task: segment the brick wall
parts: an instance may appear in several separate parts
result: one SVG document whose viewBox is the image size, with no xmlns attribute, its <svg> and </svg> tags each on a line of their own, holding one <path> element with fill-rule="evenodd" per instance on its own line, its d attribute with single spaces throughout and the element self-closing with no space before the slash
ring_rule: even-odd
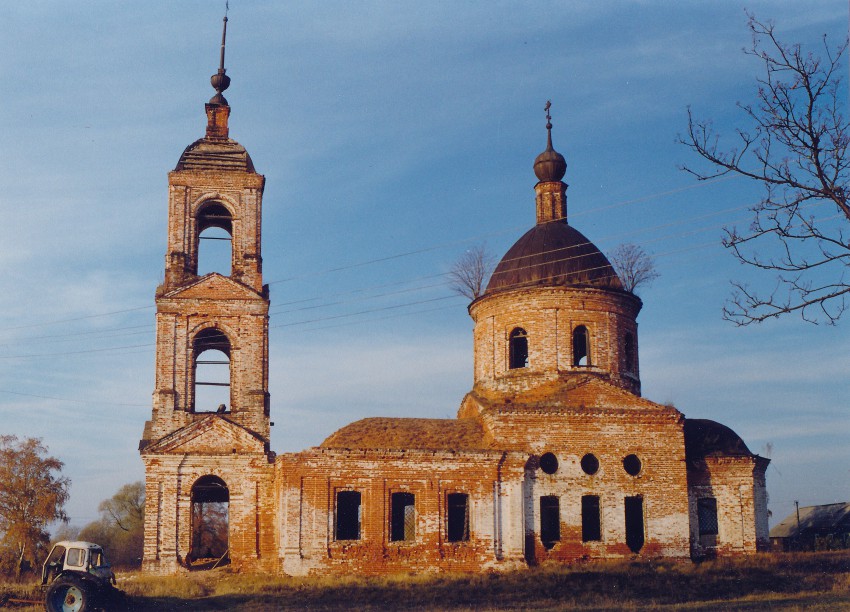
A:
<svg viewBox="0 0 850 612">
<path fill-rule="evenodd" d="M 469 306 L 474 323 L 474 379 L 476 385 L 506 392 L 530 388 L 565 372 L 591 372 L 605 375 L 613 383 L 634 393 L 640 394 L 637 327 L 636 318 L 641 306 L 640 300 L 627 292 L 592 288 L 549 287 L 496 292 L 478 299 Z M 509 336 L 515 328 L 523 328 L 528 334 L 528 367 L 509 369 Z M 573 330 L 580 325 L 586 326 L 590 336 L 590 366 L 576 366 L 573 362 Z M 626 368 L 625 336 L 628 332 L 633 336 L 632 368 Z"/>
</svg>

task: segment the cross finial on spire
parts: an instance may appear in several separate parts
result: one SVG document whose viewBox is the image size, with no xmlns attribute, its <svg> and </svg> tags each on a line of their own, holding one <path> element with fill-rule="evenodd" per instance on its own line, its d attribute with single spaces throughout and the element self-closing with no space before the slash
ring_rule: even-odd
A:
<svg viewBox="0 0 850 612">
<path fill-rule="evenodd" d="M 220 64 L 217 73 L 211 77 L 211 84 L 216 91 L 216 95 L 211 99 L 210 103 L 227 105 L 227 101 L 222 94 L 230 85 L 230 78 L 226 74 L 226 70 L 224 66 L 225 60 L 226 36 L 227 25 L 228 19 L 227 14 L 229 10 L 229 2 L 226 2 L 225 14 L 223 18 L 223 28 L 220 51 Z"/>
<path fill-rule="evenodd" d="M 225 14 L 223 18 L 223 30 L 221 46 L 220 59 L 220 63 L 219 70 L 223 72 L 224 70 L 225 49 L 226 39 L 226 29 L 228 20 L 227 15 L 229 8 L 229 0 L 227 0 L 226 3 Z"/>
<path fill-rule="evenodd" d="M 546 113 L 547 123 L 546 128 L 547 126 L 547 130 L 551 130 L 552 127 L 551 122 L 551 116 L 549 111 L 551 107 L 551 101 L 547 100 L 546 104 L 544 109 Z"/>
</svg>

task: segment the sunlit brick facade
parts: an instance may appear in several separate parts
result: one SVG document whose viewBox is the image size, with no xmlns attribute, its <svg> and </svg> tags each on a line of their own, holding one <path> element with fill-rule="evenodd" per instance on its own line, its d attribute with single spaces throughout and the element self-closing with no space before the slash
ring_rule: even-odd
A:
<svg viewBox="0 0 850 612">
<path fill-rule="evenodd" d="M 643 303 L 625 287 L 605 256 L 567 221 L 566 162 L 552 147 L 550 123 L 547 149 L 535 160 L 536 224 L 504 256 L 484 292 L 468 306 L 473 322 L 473 388 L 461 401 L 457 419 L 365 418 L 334 432 L 318 447 L 276 456 L 269 448 L 268 291 L 262 280 L 261 217 L 264 182 L 244 148 L 229 138 L 229 107 L 221 92 L 226 88 L 223 64 L 213 81 L 218 93 L 207 105 L 207 134 L 185 150 L 169 179 L 168 240 L 164 282 L 157 290 L 156 379 L 151 420 L 146 424 L 140 445 L 146 476 L 144 568 L 153 572 L 175 572 L 207 556 L 240 569 L 293 574 L 503 570 L 554 561 L 600 558 L 657 557 L 681 558 L 750 553 L 767 545 L 766 460 L 751 453 L 734 431 L 711 421 L 686 419 L 677 409 L 641 398 L 637 317 Z M 231 272 L 199 275 L 200 235 L 210 227 L 225 231 L 231 246 Z M 228 381 L 205 383 L 226 388 L 227 399 L 218 406 L 204 404 L 199 393 L 203 366 L 225 363 Z M 223 542 L 206 540 L 199 529 L 215 512 L 224 523 Z M 218 361 L 203 358 L 209 352 L 225 356 Z"/>
</svg>

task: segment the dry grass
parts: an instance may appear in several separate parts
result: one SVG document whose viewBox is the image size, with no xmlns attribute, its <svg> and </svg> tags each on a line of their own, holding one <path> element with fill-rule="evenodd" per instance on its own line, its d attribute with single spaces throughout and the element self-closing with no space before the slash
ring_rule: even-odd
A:
<svg viewBox="0 0 850 612">
<path fill-rule="evenodd" d="M 381 577 L 341 577 L 319 576 L 302 578 L 253 574 L 236 574 L 225 568 L 179 576 L 149 576 L 137 572 L 119 575 L 119 585 L 127 594 L 131 610 L 255 611 L 266 610 L 477 610 L 698 610 L 850 610 L 850 552 L 761 555 L 740 559 L 705 562 L 639 561 L 596 562 L 568 566 L 554 565 L 501 574 L 452 574 L 400 575 Z"/>
</svg>

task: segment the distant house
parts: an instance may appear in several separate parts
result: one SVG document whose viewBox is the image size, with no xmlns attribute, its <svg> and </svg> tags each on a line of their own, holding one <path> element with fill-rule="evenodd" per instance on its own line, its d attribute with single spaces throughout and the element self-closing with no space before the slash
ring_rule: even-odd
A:
<svg viewBox="0 0 850 612">
<path fill-rule="evenodd" d="M 770 530 L 770 538 L 773 549 L 782 551 L 850 548 L 850 502 L 802 507 L 799 508 L 799 519 L 797 511 L 790 514 L 781 522 Z"/>
</svg>

